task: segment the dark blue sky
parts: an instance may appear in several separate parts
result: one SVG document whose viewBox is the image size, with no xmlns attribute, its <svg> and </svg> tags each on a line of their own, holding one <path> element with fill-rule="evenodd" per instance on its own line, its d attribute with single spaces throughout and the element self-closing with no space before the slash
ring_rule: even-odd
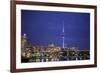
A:
<svg viewBox="0 0 100 73">
<path fill-rule="evenodd" d="M 63 25 L 64 23 L 65 33 L 65 45 L 71 47 L 75 46 L 76 47 L 77 47 L 81 49 L 89 49 L 90 47 L 90 14 L 88 13 L 84 13 L 68 12 L 60 12 L 46 11 L 42 11 L 26 10 L 21 10 L 21 34 L 22 36 L 25 32 L 27 34 L 28 42 L 29 43 L 35 45 L 39 45 L 46 46 L 51 43 L 56 44 L 54 45 L 62 47 L 62 31 Z"/>
</svg>

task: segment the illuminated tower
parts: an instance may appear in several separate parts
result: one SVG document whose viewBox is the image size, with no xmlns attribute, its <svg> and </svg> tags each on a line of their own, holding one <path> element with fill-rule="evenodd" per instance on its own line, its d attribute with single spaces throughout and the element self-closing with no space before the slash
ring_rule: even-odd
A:
<svg viewBox="0 0 100 73">
<path fill-rule="evenodd" d="M 65 46 L 65 39 L 64 35 L 65 31 L 64 28 L 64 24 L 63 22 L 62 33 L 62 48 L 66 47 Z"/>
<path fill-rule="evenodd" d="M 27 35 L 25 33 L 21 38 L 21 48 L 25 49 L 27 45 Z"/>
</svg>

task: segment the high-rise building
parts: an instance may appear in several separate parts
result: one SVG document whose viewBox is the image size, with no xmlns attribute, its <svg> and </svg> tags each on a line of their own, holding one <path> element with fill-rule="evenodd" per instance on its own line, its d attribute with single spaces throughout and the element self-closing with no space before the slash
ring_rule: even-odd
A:
<svg viewBox="0 0 100 73">
<path fill-rule="evenodd" d="M 21 38 L 21 46 L 22 50 L 24 48 L 26 48 L 27 44 L 27 35 L 25 33 Z"/>
</svg>

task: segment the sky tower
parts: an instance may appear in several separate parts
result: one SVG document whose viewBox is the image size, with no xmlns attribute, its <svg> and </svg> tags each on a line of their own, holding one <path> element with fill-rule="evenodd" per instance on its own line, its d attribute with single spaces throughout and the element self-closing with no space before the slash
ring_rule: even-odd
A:
<svg viewBox="0 0 100 73">
<path fill-rule="evenodd" d="M 62 48 L 66 47 L 65 46 L 65 38 L 64 35 L 65 37 L 64 33 L 65 33 L 64 27 L 64 23 L 63 21 L 62 33 Z"/>
</svg>

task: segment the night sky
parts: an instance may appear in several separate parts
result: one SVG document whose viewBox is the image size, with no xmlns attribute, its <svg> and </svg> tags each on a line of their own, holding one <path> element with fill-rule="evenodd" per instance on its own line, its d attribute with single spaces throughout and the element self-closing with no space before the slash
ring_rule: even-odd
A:
<svg viewBox="0 0 100 73">
<path fill-rule="evenodd" d="M 65 40 L 65 46 L 70 47 L 76 47 L 80 49 L 90 49 L 90 14 L 88 13 L 71 12 L 63 12 L 47 11 L 43 11 L 27 10 L 21 10 L 21 35 L 25 34 L 23 33 L 27 34 L 27 39 L 29 44 L 34 45 L 46 46 L 51 43 L 56 44 L 54 45 L 62 47 L 62 30 L 64 24 L 65 34 L 64 32 Z"/>
</svg>

